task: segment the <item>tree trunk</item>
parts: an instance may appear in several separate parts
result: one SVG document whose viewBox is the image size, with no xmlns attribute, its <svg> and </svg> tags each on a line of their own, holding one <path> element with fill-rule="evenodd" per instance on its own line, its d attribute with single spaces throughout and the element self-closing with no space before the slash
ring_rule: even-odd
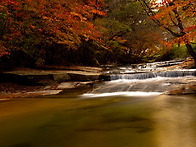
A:
<svg viewBox="0 0 196 147">
<path fill-rule="evenodd" d="M 189 42 L 186 42 L 186 46 L 188 51 L 193 58 L 195 63 L 196 66 L 196 54 L 191 45 Z"/>
</svg>

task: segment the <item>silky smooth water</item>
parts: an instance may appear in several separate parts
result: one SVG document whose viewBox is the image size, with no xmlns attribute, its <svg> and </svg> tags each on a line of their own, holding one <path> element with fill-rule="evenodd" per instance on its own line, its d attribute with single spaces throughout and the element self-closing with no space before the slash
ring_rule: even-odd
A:
<svg viewBox="0 0 196 147">
<path fill-rule="evenodd" d="M 186 70 L 164 71 L 163 66 L 176 63 L 177 62 L 170 62 L 135 65 L 130 67 L 120 67 L 106 71 L 112 81 L 104 82 L 91 91 L 81 95 L 81 91 L 79 92 L 72 90 L 71 95 L 66 92 L 58 95 L 48 97 L 15 99 L 11 101 L 5 101 L 0 103 L 0 147 L 196 147 L 196 95 L 173 96 L 163 95 L 163 93 L 180 87 L 187 84 L 194 84 L 196 80 L 196 70 Z"/>
<path fill-rule="evenodd" d="M 118 95 L 114 96 L 96 97 L 86 97 L 78 95 L 70 96 L 66 94 L 63 94 L 47 98 L 45 97 L 39 98 L 17 99 L 13 101 L 1 102 L 0 105 L 0 147 L 93 147 L 174 147 L 196 147 L 196 96 L 166 96 L 166 95 L 134 97 L 135 96 L 122 96 Z"/>
</svg>

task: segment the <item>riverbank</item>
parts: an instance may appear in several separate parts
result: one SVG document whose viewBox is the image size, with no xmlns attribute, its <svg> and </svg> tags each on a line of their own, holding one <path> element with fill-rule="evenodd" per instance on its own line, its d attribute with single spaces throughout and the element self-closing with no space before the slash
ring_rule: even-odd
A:
<svg viewBox="0 0 196 147">
<path fill-rule="evenodd" d="M 97 67 L 77 66 L 68 67 L 64 66 L 46 66 L 42 67 L 37 68 L 39 69 L 19 68 L 15 69 L 15 70 L 3 72 L 0 74 L 1 76 L 0 91 L 0 101 L 4 100 L 8 100 L 13 98 L 30 97 L 40 96 L 45 95 L 49 95 L 58 94 L 66 90 L 76 89 L 81 87 L 85 88 L 89 88 L 93 86 L 96 82 L 100 80 L 100 76 L 101 74 L 102 68 Z"/>
<path fill-rule="evenodd" d="M 69 67 L 61 66 L 44 66 L 37 69 L 20 68 L 7 72 L 1 73 L 0 94 L 0 101 L 4 100 L 8 100 L 13 98 L 30 97 L 58 94 L 64 91 L 69 91 L 73 89 L 84 88 L 89 89 L 93 87 L 95 83 L 99 82 L 101 79 L 101 73 L 103 69 L 98 67 L 76 66 Z M 196 94 L 196 83 L 189 85 L 184 85 L 178 89 L 173 90 L 165 93 L 171 95 L 192 94 Z M 181 64 L 167 67 L 167 70 L 185 69 L 189 69 L 194 66 L 194 62 L 190 57 Z"/>
<path fill-rule="evenodd" d="M 171 95 L 181 95 L 192 94 L 196 94 L 196 82 L 195 80 L 195 84 L 192 84 L 183 86 L 180 88 L 173 90 L 170 91 L 164 94 Z M 167 68 L 168 70 L 183 69 L 188 69 L 195 68 L 194 60 L 191 58 L 186 59 L 183 63 L 182 63 L 178 65 L 175 65 Z"/>
</svg>

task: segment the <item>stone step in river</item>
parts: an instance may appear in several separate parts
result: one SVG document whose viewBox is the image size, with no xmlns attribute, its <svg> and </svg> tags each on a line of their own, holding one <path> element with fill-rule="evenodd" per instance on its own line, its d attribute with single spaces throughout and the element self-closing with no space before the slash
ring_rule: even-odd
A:
<svg viewBox="0 0 196 147">
<path fill-rule="evenodd" d="M 132 66 L 134 65 L 123 67 L 119 67 L 114 69 L 108 69 L 105 73 L 107 77 L 104 79 L 108 80 L 106 81 L 90 92 L 83 95 L 85 97 L 97 97 L 122 95 L 127 96 L 147 96 L 158 95 L 163 94 L 176 89 L 182 88 L 183 86 L 192 85 L 196 84 L 196 69 L 180 69 L 168 70 L 160 65 L 164 65 L 160 62 L 156 63 L 142 64 L 142 66 L 136 65 L 138 66 Z M 179 62 L 175 64 L 179 64 L 181 62 Z M 176 63 L 171 63 L 174 64 Z"/>
</svg>

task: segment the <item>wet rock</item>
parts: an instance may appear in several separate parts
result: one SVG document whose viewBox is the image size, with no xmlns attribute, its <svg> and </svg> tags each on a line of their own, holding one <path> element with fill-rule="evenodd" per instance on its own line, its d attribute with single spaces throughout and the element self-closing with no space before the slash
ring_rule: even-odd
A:
<svg viewBox="0 0 196 147">
<path fill-rule="evenodd" d="M 58 94 L 63 90 L 40 90 L 36 91 L 32 91 L 28 92 L 26 91 L 22 92 L 21 90 L 21 92 L 11 93 L 5 93 L 0 95 L 1 96 L 0 101 L 10 100 L 10 99 L 14 98 L 18 98 L 31 97 L 40 96 L 49 95 L 53 95 Z"/>
<path fill-rule="evenodd" d="M 26 69 L 17 69 L 13 71 L 5 72 L 0 73 L 0 79 L 1 85 L 0 90 L 0 98 L 8 98 L 25 97 L 29 97 L 43 95 L 48 95 L 57 94 L 63 90 L 70 90 L 85 87 L 87 88 L 92 87 L 95 81 L 99 80 L 101 72 L 101 68 L 95 68 L 85 67 L 81 70 L 77 68 L 77 69 L 72 70 L 48 70 Z M 3 84 L 2 86 L 2 83 L 10 83 L 8 84 Z M 9 88 L 12 87 L 13 85 L 13 88 Z M 18 88 L 15 87 L 20 87 Z M 32 87 L 37 87 L 35 88 Z"/>
<path fill-rule="evenodd" d="M 192 94 L 196 94 L 196 85 L 188 85 L 184 86 L 178 89 L 170 91 L 165 94 L 169 95 L 179 95 Z"/>
<path fill-rule="evenodd" d="M 75 88 L 77 84 L 77 82 L 66 82 L 59 84 L 57 87 L 57 89 L 68 89 Z"/>
<path fill-rule="evenodd" d="M 105 74 L 100 75 L 100 80 L 109 81 L 111 80 L 110 74 L 107 73 Z"/>
<path fill-rule="evenodd" d="M 24 85 L 47 85 L 52 83 L 53 82 L 53 78 L 51 74 L 49 72 L 37 71 L 11 71 L 9 72 L 5 72 L 0 74 L 2 80 L 3 78 L 3 82 L 9 82 L 16 83 Z"/>
<path fill-rule="evenodd" d="M 88 82 L 80 82 L 76 85 L 79 86 L 93 86 L 94 84 L 95 83 L 99 81 L 90 81 Z"/>
<path fill-rule="evenodd" d="M 57 74 L 53 74 L 52 77 L 53 75 L 53 80 L 59 83 L 62 82 L 69 81 L 70 80 L 70 76 L 66 73 L 61 74 L 61 73 Z"/>
<path fill-rule="evenodd" d="M 188 69 L 195 68 L 195 66 L 194 59 L 192 58 L 188 58 L 180 64 L 168 67 L 167 68 L 168 70 L 179 69 Z"/>
<path fill-rule="evenodd" d="M 59 84 L 56 89 L 71 89 L 76 88 L 80 86 L 93 86 L 94 82 L 95 81 L 92 81 L 88 82 L 64 82 Z"/>
<path fill-rule="evenodd" d="M 55 71 L 43 71 L 39 70 L 33 71 L 24 71 L 20 70 L 22 71 L 13 71 L 1 73 L 0 76 L 1 82 L 11 82 L 20 84 L 25 85 L 47 85 L 69 81 L 90 81 L 99 80 L 100 73 L 95 72 L 77 71 Z"/>
<path fill-rule="evenodd" d="M 11 99 L 7 98 L 0 98 L 0 102 L 3 101 L 9 101 Z"/>
<path fill-rule="evenodd" d="M 67 72 L 71 79 L 71 81 L 92 81 L 99 80 L 100 76 L 100 73 L 89 72 L 75 71 L 69 71 Z"/>
<path fill-rule="evenodd" d="M 41 91 L 28 92 L 25 94 L 36 95 L 53 95 L 58 94 L 63 90 L 45 90 Z"/>
</svg>

